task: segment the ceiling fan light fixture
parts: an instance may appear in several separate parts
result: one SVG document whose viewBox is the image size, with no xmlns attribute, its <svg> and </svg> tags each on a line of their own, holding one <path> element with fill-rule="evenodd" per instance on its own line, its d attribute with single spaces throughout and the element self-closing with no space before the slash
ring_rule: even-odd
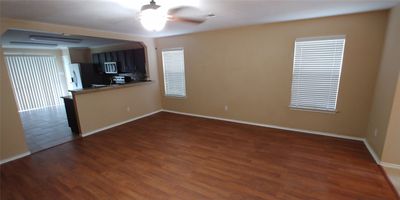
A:
<svg viewBox="0 0 400 200">
<path fill-rule="evenodd" d="M 157 6 L 153 0 L 149 5 L 142 6 L 142 10 L 140 14 L 140 21 L 142 25 L 146 30 L 151 31 L 160 31 L 164 28 L 166 24 L 167 18 L 166 12 L 165 12 Z"/>
</svg>

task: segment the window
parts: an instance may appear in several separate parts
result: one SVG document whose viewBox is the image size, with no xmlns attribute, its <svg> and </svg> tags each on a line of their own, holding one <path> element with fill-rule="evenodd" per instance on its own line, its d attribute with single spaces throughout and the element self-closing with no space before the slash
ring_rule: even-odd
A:
<svg viewBox="0 0 400 200">
<path fill-rule="evenodd" d="M 162 56 L 164 76 L 165 96 L 181 97 L 186 97 L 185 81 L 184 60 L 184 50 L 181 48 L 177 49 L 170 49 L 162 51 Z"/>
<path fill-rule="evenodd" d="M 292 91 L 290 107 L 295 108 L 328 111 L 336 111 L 336 106 L 341 72 L 345 41 L 345 36 L 337 36 L 333 37 L 326 37 L 314 39 L 305 38 L 295 40 L 295 47 L 293 68 Z"/>
</svg>

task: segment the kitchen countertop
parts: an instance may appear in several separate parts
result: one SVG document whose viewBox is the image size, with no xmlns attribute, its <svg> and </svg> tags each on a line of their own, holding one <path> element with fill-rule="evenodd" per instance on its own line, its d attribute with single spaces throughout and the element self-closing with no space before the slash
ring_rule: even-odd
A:
<svg viewBox="0 0 400 200">
<path fill-rule="evenodd" d="M 99 87 L 86 88 L 74 90 L 69 90 L 73 95 L 89 93 L 96 92 L 104 91 L 114 89 L 116 89 L 130 87 L 147 84 L 153 83 L 152 82 L 151 80 L 147 80 L 145 81 L 135 81 L 123 84 L 117 84 L 107 85 Z"/>
<path fill-rule="evenodd" d="M 66 96 L 62 96 L 61 98 L 66 99 L 72 99 L 74 98 L 70 95 Z"/>
</svg>

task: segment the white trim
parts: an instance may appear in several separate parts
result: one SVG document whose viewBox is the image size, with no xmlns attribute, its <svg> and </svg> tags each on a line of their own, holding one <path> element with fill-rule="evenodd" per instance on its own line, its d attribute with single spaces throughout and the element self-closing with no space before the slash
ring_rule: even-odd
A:
<svg viewBox="0 0 400 200">
<path fill-rule="evenodd" d="M 346 39 L 346 35 L 333 35 L 331 36 L 318 36 L 310 37 L 296 38 L 296 42 L 310 41 L 319 40 L 327 40 L 342 39 Z"/>
<path fill-rule="evenodd" d="M 328 110 L 318 109 L 308 108 L 296 107 L 289 105 L 290 110 L 297 111 L 315 112 L 317 113 L 334 114 L 338 113 L 339 111 L 335 109 L 336 110 Z"/>
<path fill-rule="evenodd" d="M 177 51 L 184 50 L 184 47 L 177 47 L 173 48 L 164 48 L 160 51 Z"/>
<path fill-rule="evenodd" d="M 0 160 L 0 165 L 11 161 L 19 159 L 26 156 L 30 155 L 32 153 L 29 151 L 22 153 L 6 159 Z"/>
<path fill-rule="evenodd" d="M 380 164 L 381 166 L 389 168 L 400 169 L 400 165 L 398 164 L 389 163 L 381 161 Z"/>
<path fill-rule="evenodd" d="M 360 141 L 364 141 L 364 138 L 350 136 L 335 134 L 337 133 L 332 133 L 316 131 L 300 129 L 291 128 L 273 125 L 257 123 L 239 120 L 236 120 L 224 118 L 201 115 L 189 113 L 175 111 L 169 110 L 164 110 L 162 111 L 166 112 L 191 116 L 204 118 L 218 120 L 231 122 L 244 124 L 258 126 L 270 128 L 272 128 L 284 130 L 293 131 L 318 135 L 333 137 L 338 138 L 354 140 Z"/>
<path fill-rule="evenodd" d="M 98 132 L 112 128 L 127 123 L 143 118 L 160 112 L 164 110 L 161 109 L 147 114 L 146 114 L 136 117 L 129 119 L 125 121 L 120 122 L 112 124 L 108 126 L 98 129 L 85 133 L 82 133 L 81 137 L 86 137 L 90 135 L 94 134 Z"/>
<path fill-rule="evenodd" d="M 173 95 L 169 95 L 165 94 L 163 95 L 167 98 L 180 99 L 186 99 L 187 97 L 187 95 L 183 96 Z"/>
<path fill-rule="evenodd" d="M 369 152 L 372 156 L 376 163 L 377 164 L 381 164 L 381 161 L 379 157 L 374 150 L 370 145 L 367 139 L 363 139 L 363 141 Z"/>
</svg>

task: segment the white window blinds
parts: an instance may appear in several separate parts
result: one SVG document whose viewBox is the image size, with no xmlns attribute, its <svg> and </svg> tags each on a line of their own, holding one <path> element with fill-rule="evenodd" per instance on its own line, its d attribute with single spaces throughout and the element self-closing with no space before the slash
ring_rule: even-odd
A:
<svg viewBox="0 0 400 200">
<path fill-rule="evenodd" d="M 291 101 L 290 106 L 294 108 L 319 110 L 328 111 L 335 111 L 336 107 L 343 57 L 345 42 L 345 36 L 336 36 L 334 37 L 330 37 L 314 39 L 297 39 L 295 43 L 295 48 L 293 69 L 292 88 Z"/>
<path fill-rule="evenodd" d="M 186 97 L 185 81 L 184 58 L 184 49 L 169 49 L 162 51 L 162 56 L 164 76 L 165 95 L 167 96 L 182 97 Z"/>
<path fill-rule="evenodd" d="M 61 96 L 65 96 L 67 92 L 65 87 L 63 87 L 62 80 L 63 74 L 60 78 L 57 62 L 55 56 L 7 56 L 5 58 L 9 71 L 12 84 L 14 89 L 19 111 L 24 111 L 58 105 L 62 105 L 63 103 Z"/>
</svg>

